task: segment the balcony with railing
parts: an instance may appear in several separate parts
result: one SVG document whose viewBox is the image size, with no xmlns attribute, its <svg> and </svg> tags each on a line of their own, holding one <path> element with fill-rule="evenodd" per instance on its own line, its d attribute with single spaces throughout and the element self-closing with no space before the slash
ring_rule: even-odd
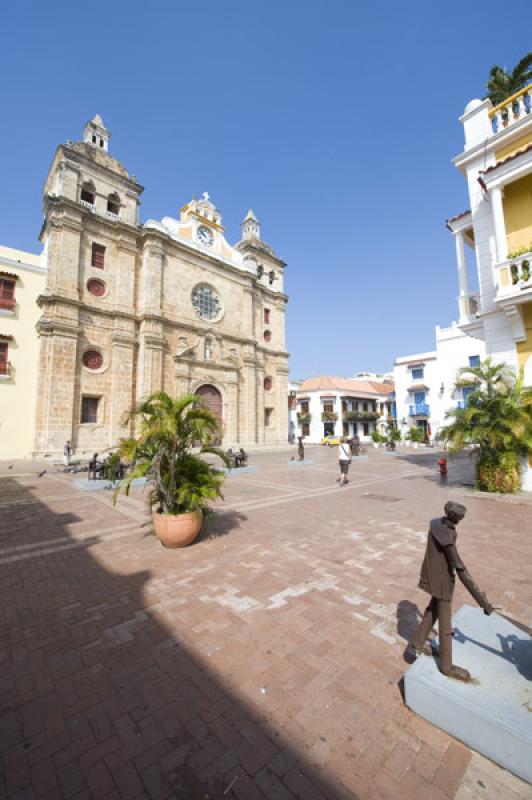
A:
<svg viewBox="0 0 532 800">
<path fill-rule="evenodd" d="M 420 404 L 409 405 L 409 416 L 414 417 L 422 416 L 426 417 L 430 416 L 430 406 L 425 403 L 418 403 Z"/>
<path fill-rule="evenodd" d="M 510 299 L 519 297 L 528 300 L 532 299 L 532 250 L 519 254 L 495 265 L 495 269 L 497 278 L 497 291 L 496 300 Z"/>
<path fill-rule="evenodd" d="M 336 422 L 338 419 L 338 414 L 337 412 L 329 411 L 322 411 L 321 418 L 322 422 Z"/>
<path fill-rule="evenodd" d="M 302 424 L 310 423 L 312 418 L 312 417 L 311 413 L 307 412 L 297 412 L 296 416 L 299 423 Z"/>
<path fill-rule="evenodd" d="M 352 410 L 343 413 L 343 422 L 365 422 L 376 421 L 380 418 L 380 414 L 376 411 L 369 411 Z"/>
<path fill-rule="evenodd" d="M 79 200 L 80 204 L 85 208 L 91 211 L 91 212 L 95 212 L 96 208 L 95 204 L 85 200 L 81 199 Z"/>
<path fill-rule="evenodd" d="M 519 91 L 502 102 L 489 111 L 489 115 L 491 122 L 493 133 L 497 133 L 520 121 L 532 112 L 532 84 L 529 84 Z"/>
</svg>

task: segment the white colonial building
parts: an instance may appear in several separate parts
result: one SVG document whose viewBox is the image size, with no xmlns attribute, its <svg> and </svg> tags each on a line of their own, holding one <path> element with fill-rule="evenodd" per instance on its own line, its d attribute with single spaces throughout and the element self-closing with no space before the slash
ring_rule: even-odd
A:
<svg viewBox="0 0 532 800">
<path fill-rule="evenodd" d="M 362 441 L 370 441 L 372 432 L 384 429 L 395 422 L 394 385 L 389 383 L 366 381 L 326 376 L 316 376 L 303 381 L 296 391 L 296 406 L 297 436 L 301 436 L 309 443 L 316 443 L 326 436 L 334 435 L 351 437 L 358 435 Z"/>
<path fill-rule="evenodd" d="M 465 406 L 469 394 L 475 386 L 474 377 L 462 371 L 468 367 L 476 367 L 485 356 L 485 346 L 483 342 L 464 333 L 457 324 L 453 323 L 451 327 L 444 328 L 436 327 L 436 350 L 397 358 L 394 365 L 394 373 L 398 426 L 403 435 L 412 427 L 421 428 L 428 439 L 434 439 L 445 422 L 446 415 L 451 409 Z"/>
<path fill-rule="evenodd" d="M 471 100 L 460 120 L 464 127 L 465 149 L 452 161 L 466 179 L 470 209 L 448 220 L 448 226 L 455 239 L 457 256 L 460 316 L 458 326 L 465 333 L 478 339 L 495 362 L 503 362 L 515 369 L 523 368 L 526 383 L 532 386 L 532 83 L 494 108 L 489 100 Z M 524 488 L 532 491 L 532 468 L 524 466 Z M 472 276 L 468 274 L 467 247 L 471 248 Z M 473 287 L 468 281 L 473 276 Z"/>
</svg>

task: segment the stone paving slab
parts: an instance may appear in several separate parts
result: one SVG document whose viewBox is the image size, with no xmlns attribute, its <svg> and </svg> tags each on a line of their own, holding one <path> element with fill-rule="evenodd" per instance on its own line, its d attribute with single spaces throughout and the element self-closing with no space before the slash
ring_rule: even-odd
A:
<svg viewBox="0 0 532 800">
<path fill-rule="evenodd" d="M 334 450 L 313 448 L 314 464 L 300 471 L 289 468 L 285 452 L 252 455 L 255 474 L 235 474 L 226 482 L 225 496 L 194 545 L 182 551 L 164 550 L 151 534 L 142 487 L 113 507 L 109 492 L 85 496 L 71 487 L 75 476 L 48 473 L 40 479 L 14 479 L 0 464 L 0 745 L 2 756 L 0 795 L 10 798 L 180 798 L 184 800 L 276 798 L 387 800 L 462 800 L 484 798 L 532 798 L 531 788 L 492 765 L 406 708 L 402 699 L 403 651 L 427 598 L 416 588 L 428 521 L 450 497 L 463 500 L 471 510 L 460 531 L 460 551 L 475 578 L 507 615 L 531 626 L 532 602 L 529 567 L 532 550 L 528 508 L 470 498 L 463 487 L 439 485 L 433 453 L 390 459 L 377 450 L 352 468 L 348 486 L 339 488 Z M 469 600 L 461 585 L 457 590 L 456 607 Z"/>
</svg>

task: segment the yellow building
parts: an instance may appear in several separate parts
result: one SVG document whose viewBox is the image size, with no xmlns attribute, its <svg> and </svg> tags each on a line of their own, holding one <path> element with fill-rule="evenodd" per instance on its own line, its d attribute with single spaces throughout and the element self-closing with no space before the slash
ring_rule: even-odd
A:
<svg viewBox="0 0 532 800">
<path fill-rule="evenodd" d="M 11 248 L 0 246 L 0 459 L 30 458 L 33 447 L 37 376 L 38 338 L 35 327 L 40 315 L 37 298 L 43 292 L 46 271 L 43 257 Z"/>
<path fill-rule="evenodd" d="M 447 224 L 455 239 L 458 267 L 460 328 L 465 332 L 484 341 L 487 355 L 516 369 L 523 368 L 525 384 L 532 386 L 532 83 L 494 108 L 489 100 L 473 100 L 467 105 L 461 120 L 464 126 L 465 142 L 464 150 L 453 162 L 466 178 L 471 208 L 450 219 Z M 532 467 L 524 467 L 523 488 L 532 492 Z M 474 251 L 469 270 L 466 245 Z M 470 292 L 469 277 L 475 282 L 474 290 Z"/>
</svg>

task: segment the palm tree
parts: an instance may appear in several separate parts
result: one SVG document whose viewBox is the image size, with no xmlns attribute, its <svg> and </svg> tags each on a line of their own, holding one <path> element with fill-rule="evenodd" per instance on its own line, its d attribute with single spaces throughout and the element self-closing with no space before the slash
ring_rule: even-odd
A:
<svg viewBox="0 0 532 800">
<path fill-rule="evenodd" d="M 115 492 L 115 500 L 121 488 L 128 494 L 134 478 L 148 477 L 153 486 L 148 503 L 161 513 L 177 515 L 204 509 L 209 501 L 220 497 L 223 474 L 199 456 L 206 454 L 216 454 L 226 465 L 228 460 L 226 454 L 212 444 L 219 433 L 220 427 L 217 417 L 204 406 L 200 397 L 188 394 L 176 399 L 163 392 L 157 392 L 139 403 L 127 416 L 128 421 L 137 420 L 140 432 L 136 438 L 122 440 L 117 448 L 120 457 L 136 466 Z M 200 448 L 197 454 L 192 451 L 196 447 Z"/>
<path fill-rule="evenodd" d="M 532 52 L 530 52 L 522 58 L 510 73 L 506 68 L 495 65 L 491 68 L 486 86 L 487 90 L 487 97 L 491 100 L 493 105 L 497 105 L 520 90 L 524 86 L 532 80 Z"/>
<path fill-rule="evenodd" d="M 507 365 L 493 363 L 488 357 L 479 367 L 463 369 L 460 373 L 475 376 L 476 388 L 469 394 L 467 407 L 454 409 L 447 413 L 448 425 L 441 429 L 439 437 L 453 454 L 471 447 L 477 456 L 476 477 L 478 487 L 490 491 L 513 491 L 519 487 L 519 459 L 532 453 L 532 390 L 524 386 L 522 369 L 517 377 Z"/>
</svg>

